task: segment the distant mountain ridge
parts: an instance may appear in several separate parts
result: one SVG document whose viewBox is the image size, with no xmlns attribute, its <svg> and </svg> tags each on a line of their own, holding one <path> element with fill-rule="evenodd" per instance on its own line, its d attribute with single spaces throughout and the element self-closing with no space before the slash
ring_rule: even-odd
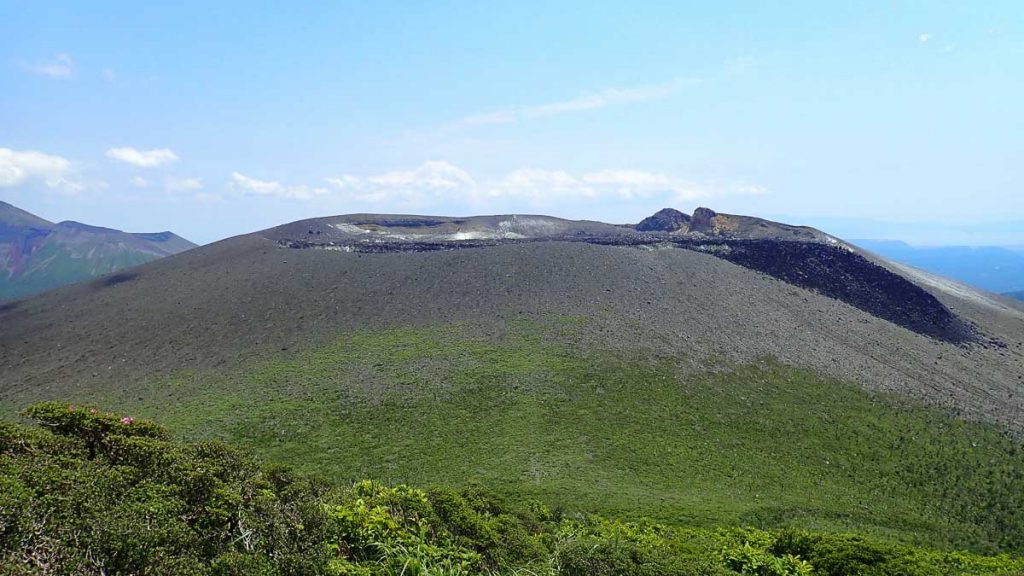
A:
<svg viewBox="0 0 1024 576">
<path fill-rule="evenodd" d="M 71 221 L 53 223 L 0 200 L 0 300 L 19 298 L 61 286 L 89 279 L 193 248 L 195 244 L 169 231 L 150 233 L 132 233 Z"/>
<path fill-rule="evenodd" d="M 1024 252 L 1012 247 L 978 246 L 949 246 L 921 247 L 894 240 L 850 240 L 851 243 L 889 259 L 969 284 L 996 293 L 1024 292 Z"/>
</svg>

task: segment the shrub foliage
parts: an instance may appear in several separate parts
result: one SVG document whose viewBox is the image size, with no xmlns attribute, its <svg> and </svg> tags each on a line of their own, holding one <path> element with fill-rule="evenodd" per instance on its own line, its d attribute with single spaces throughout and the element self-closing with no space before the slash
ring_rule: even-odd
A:
<svg viewBox="0 0 1024 576">
<path fill-rule="evenodd" d="M 262 463 L 248 453 L 219 442 L 176 442 L 163 427 L 148 421 L 57 402 L 32 405 L 24 413 L 36 427 L 0 421 L 0 572 L 12 575 L 70 574 L 207 575 L 452 575 L 469 574 L 652 575 L 741 574 L 772 576 L 875 574 L 1024 574 L 1024 559 L 914 548 L 853 535 L 731 528 L 707 530 L 553 512 L 540 502 L 515 507 L 482 486 L 418 488 L 364 481 L 342 487 Z"/>
</svg>

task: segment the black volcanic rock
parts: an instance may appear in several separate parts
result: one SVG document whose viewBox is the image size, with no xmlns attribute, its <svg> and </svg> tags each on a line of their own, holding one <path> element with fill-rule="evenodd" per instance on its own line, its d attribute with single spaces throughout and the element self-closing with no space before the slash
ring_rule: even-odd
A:
<svg viewBox="0 0 1024 576">
<path fill-rule="evenodd" d="M 930 293 L 907 279 L 871 262 L 855 252 L 818 243 L 806 242 L 787 242 L 771 240 L 731 240 L 709 245 L 721 247 L 711 252 L 719 257 L 734 263 L 769 275 L 788 283 L 841 301 L 914 332 L 953 344 L 962 344 L 979 341 L 979 335 L 972 326 L 957 316 Z M 705 242 L 694 246 L 698 249 L 708 250 L 709 244 Z"/>
<path fill-rule="evenodd" d="M 686 226 L 690 223 L 691 219 L 688 215 L 672 208 L 665 208 L 644 219 L 634 227 L 636 231 L 647 232 L 674 232 Z"/>
</svg>

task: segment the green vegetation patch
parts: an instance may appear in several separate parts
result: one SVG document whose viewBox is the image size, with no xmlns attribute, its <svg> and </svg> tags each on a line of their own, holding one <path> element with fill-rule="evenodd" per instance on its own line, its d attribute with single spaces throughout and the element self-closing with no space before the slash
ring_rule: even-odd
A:
<svg viewBox="0 0 1024 576">
<path fill-rule="evenodd" d="M 631 357 L 621 352 L 580 353 L 588 325 L 579 318 L 510 324 L 504 332 L 486 334 L 458 326 L 349 333 L 327 347 L 271 359 L 240 374 L 185 374 L 124 395 L 81 398 L 160 417 L 189 438 L 214 438 L 240 443 L 271 459 L 342 482 L 374 477 L 390 483 L 463 485 L 476 479 L 515 501 L 538 500 L 556 508 L 706 527 L 741 525 L 866 533 L 894 541 L 988 552 L 1024 550 L 1024 477 L 1020 443 L 994 427 L 960 421 L 937 411 L 765 359 L 729 369 L 695 370 L 680 358 Z"/>
<path fill-rule="evenodd" d="M 316 480 L 280 466 L 267 466 L 247 452 L 216 441 L 176 442 L 156 423 L 80 406 L 51 402 L 34 405 L 25 412 L 40 428 L 0 422 L 0 572 L 12 575 L 74 574 L 78 575 L 131 574 L 190 576 L 281 575 L 447 575 L 494 574 L 548 576 L 622 575 L 651 576 L 747 574 L 765 576 L 902 574 L 907 576 L 1012 574 L 1024 572 L 1024 559 L 1007 555 L 987 556 L 904 546 L 851 534 L 829 534 L 797 530 L 709 529 L 665 525 L 645 519 L 629 522 L 588 515 L 560 513 L 536 501 L 517 505 L 481 486 L 419 488 L 368 481 L 338 484 Z"/>
<path fill-rule="evenodd" d="M 155 254 L 134 250 L 118 245 L 106 245 L 99 240 L 82 245 L 66 244 L 49 238 L 40 248 L 33 253 L 25 270 L 17 277 L 0 279 L 0 300 L 17 298 L 44 291 L 65 285 L 91 279 L 101 275 L 145 263 L 158 258 Z"/>
</svg>

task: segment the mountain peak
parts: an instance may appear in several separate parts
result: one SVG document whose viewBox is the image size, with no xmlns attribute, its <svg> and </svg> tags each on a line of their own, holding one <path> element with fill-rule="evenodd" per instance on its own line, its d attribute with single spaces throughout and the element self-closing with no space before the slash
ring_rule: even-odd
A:
<svg viewBox="0 0 1024 576">
<path fill-rule="evenodd" d="M 672 208 L 663 208 L 651 216 L 647 217 L 635 226 L 636 231 L 649 232 L 674 232 L 688 225 L 691 221 L 691 217 L 680 211 Z"/>
<path fill-rule="evenodd" d="M 667 233 L 676 237 L 699 239 L 717 238 L 743 240 L 785 240 L 837 244 L 838 240 L 816 229 L 803 226 L 796 226 L 755 217 L 720 213 L 706 207 L 698 207 L 691 216 L 672 208 L 665 208 L 646 218 L 631 228 L 637 232 L 650 233 Z"/>
<path fill-rule="evenodd" d="M 116 234 L 121 232 L 121 231 L 109 228 L 91 225 L 75 221 L 68 220 L 57 223 L 57 226 L 63 229 L 79 232 L 83 232 L 97 234 Z"/>
<path fill-rule="evenodd" d="M 701 232 L 710 232 L 713 228 L 713 220 L 718 214 L 714 211 L 705 207 L 699 207 L 694 211 L 692 219 L 691 230 Z"/>
<path fill-rule="evenodd" d="M 0 202 L 0 300 L 20 297 L 67 284 L 89 279 L 193 248 L 194 244 L 169 232 L 150 234 L 134 234 L 68 220 L 54 224 L 5 202 Z"/>
</svg>

